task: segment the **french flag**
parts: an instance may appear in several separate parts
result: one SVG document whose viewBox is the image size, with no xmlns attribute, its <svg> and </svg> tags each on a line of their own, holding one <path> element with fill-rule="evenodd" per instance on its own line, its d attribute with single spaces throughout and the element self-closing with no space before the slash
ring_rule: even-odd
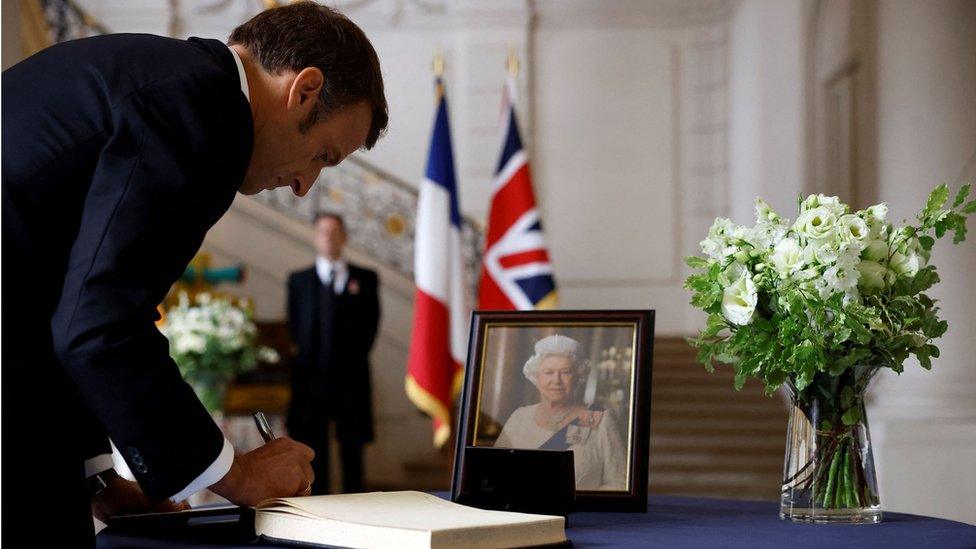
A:
<svg viewBox="0 0 976 549">
<path fill-rule="evenodd" d="M 433 419 L 435 446 L 441 447 L 450 437 L 452 403 L 461 386 L 463 372 L 461 367 L 467 330 L 466 321 L 468 313 L 461 252 L 461 221 L 444 83 L 438 77 L 436 84 L 438 103 L 425 176 L 420 186 L 415 234 L 415 277 L 416 291 L 413 326 L 406 379 L 406 393 L 412 402 Z"/>
</svg>

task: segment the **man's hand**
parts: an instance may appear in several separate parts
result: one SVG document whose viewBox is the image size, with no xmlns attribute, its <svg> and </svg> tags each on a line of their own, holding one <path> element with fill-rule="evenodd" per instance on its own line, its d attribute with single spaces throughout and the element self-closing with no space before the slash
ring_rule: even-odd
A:
<svg viewBox="0 0 976 549">
<path fill-rule="evenodd" d="M 99 494 L 92 498 L 92 513 L 99 521 L 106 522 L 109 517 L 128 514 L 151 512 L 166 512 L 183 510 L 191 507 L 185 502 L 175 503 L 169 500 L 153 505 L 147 498 L 139 485 L 135 482 L 119 477 L 112 479 L 108 484 Z"/>
<path fill-rule="evenodd" d="M 315 479 L 310 463 L 314 456 L 313 449 L 284 436 L 272 441 L 246 454 L 235 456 L 231 469 L 222 479 L 209 487 L 212 491 L 238 505 L 254 505 L 268 498 L 294 496 L 307 487 Z"/>
</svg>

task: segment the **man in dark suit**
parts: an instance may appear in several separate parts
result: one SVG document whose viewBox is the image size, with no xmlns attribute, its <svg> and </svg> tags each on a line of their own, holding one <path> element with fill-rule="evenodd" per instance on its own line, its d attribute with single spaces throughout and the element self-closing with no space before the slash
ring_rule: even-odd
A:
<svg viewBox="0 0 976 549">
<path fill-rule="evenodd" d="M 334 424 L 342 465 L 343 493 L 363 492 L 363 445 L 373 440 L 369 354 L 376 337 L 380 313 L 377 276 L 375 272 L 349 263 L 342 257 L 347 235 L 343 217 L 333 213 L 318 213 L 314 220 L 314 245 L 318 254 L 314 266 L 291 274 L 288 284 L 288 315 L 292 337 L 298 348 L 292 374 L 292 396 L 287 423 L 290 435 L 295 439 L 308 445 L 315 451 L 313 494 L 329 494 L 329 427 Z"/>
<path fill-rule="evenodd" d="M 207 486 L 239 505 L 304 492 L 313 479 L 311 449 L 286 437 L 237 456 L 169 357 L 167 340 L 155 329 L 156 307 L 235 196 L 287 185 L 304 197 L 323 167 L 336 164 L 359 147 L 371 147 L 387 124 L 386 104 L 377 56 L 361 30 L 337 12 L 310 2 L 266 11 L 234 30 L 228 46 L 216 40 L 177 40 L 147 35 L 109 35 L 55 45 L 2 73 L 2 304 L 3 542 L 37 535 L 36 544 L 69 547 L 93 545 L 92 506 L 103 513 L 143 509 L 169 499 L 178 501 Z M 114 441 L 138 482 L 138 486 L 111 475 L 108 436 Z"/>
</svg>

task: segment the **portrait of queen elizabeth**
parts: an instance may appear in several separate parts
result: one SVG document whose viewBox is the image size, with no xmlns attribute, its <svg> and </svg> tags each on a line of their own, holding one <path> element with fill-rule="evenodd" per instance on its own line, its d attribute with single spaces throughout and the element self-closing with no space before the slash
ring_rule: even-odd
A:
<svg viewBox="0 0 976 549">
<path fill-rule="evenodd" d="M 534 354 L 523 364 L 522 373 L 538 392 L 538 403 L 516 408 L 504 423 L 500 433 L 494 443 L 494 447 L 561 450 L 571 449 L 574 453 L 576 488 L 581 491 L 610 491 L 627 489 L 627 465 L 628 453 L 618 427 L 618 420 L 610 409 L 584 403 L 582 395 L 590 369 L 590 362 L 585 358 L 578 340 L 559 334 L 538 339 L 534 346 Z"/>
</svg>

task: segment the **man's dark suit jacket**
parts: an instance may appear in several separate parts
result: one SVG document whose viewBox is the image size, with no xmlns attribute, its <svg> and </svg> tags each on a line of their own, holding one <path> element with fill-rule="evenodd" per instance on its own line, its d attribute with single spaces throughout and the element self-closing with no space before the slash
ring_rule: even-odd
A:
<svg viewBox="0 0 976 549">
<path fill-rule="evenodd" d="M 331 311 L 321 306 L 320 300 L 322 284 L 314 267 L 291 274 L 288 284 L 288 312 L 291 334 L 299 350 L 293 365 L 292 382 L 292 398 L 288 419 L 289 433 L 318 432 L 317 426 L 331 419 L 336 420 L 336 434 L 340 441 L 365 443 L 373 440 L 372 396 L 369 366 L 369 353 L 375 341 L 379 319 L 378 279 L 375 272 L 348 264 L 349 279 L 343 292 L 335 298 Z M 324 362 L 320 352 L 319 314 L 331 314 L 331 357 Z"/>
<path fill-rule="evenodd" d="M 232 54 L 220 41 L 195 39 L 183 41 L 146 35 L 110 35 L 57 44 L 8 69 L 2 76 L 3 507 L 5 523 L 12 525 L 31 515 L 58 521 L 59 527 L 48 532 L 76 536 L 74 546 L 85 545 L 85 520 L 90 543 L 92 529 L 82 460 L 109 450 L 106 434 L 114 441 L 146 493 L 153 501 L 176 495 L 217 458 L 224 438 L 169 356 L 167 339 L 155 328 L 156 308 L 199 247 L 207 231 L 229 208 L 248 166 L 253 143 L 253 121 Z M 37 497 L 45 508 L 30 507 L 30 497 Z"/>
</svg>

